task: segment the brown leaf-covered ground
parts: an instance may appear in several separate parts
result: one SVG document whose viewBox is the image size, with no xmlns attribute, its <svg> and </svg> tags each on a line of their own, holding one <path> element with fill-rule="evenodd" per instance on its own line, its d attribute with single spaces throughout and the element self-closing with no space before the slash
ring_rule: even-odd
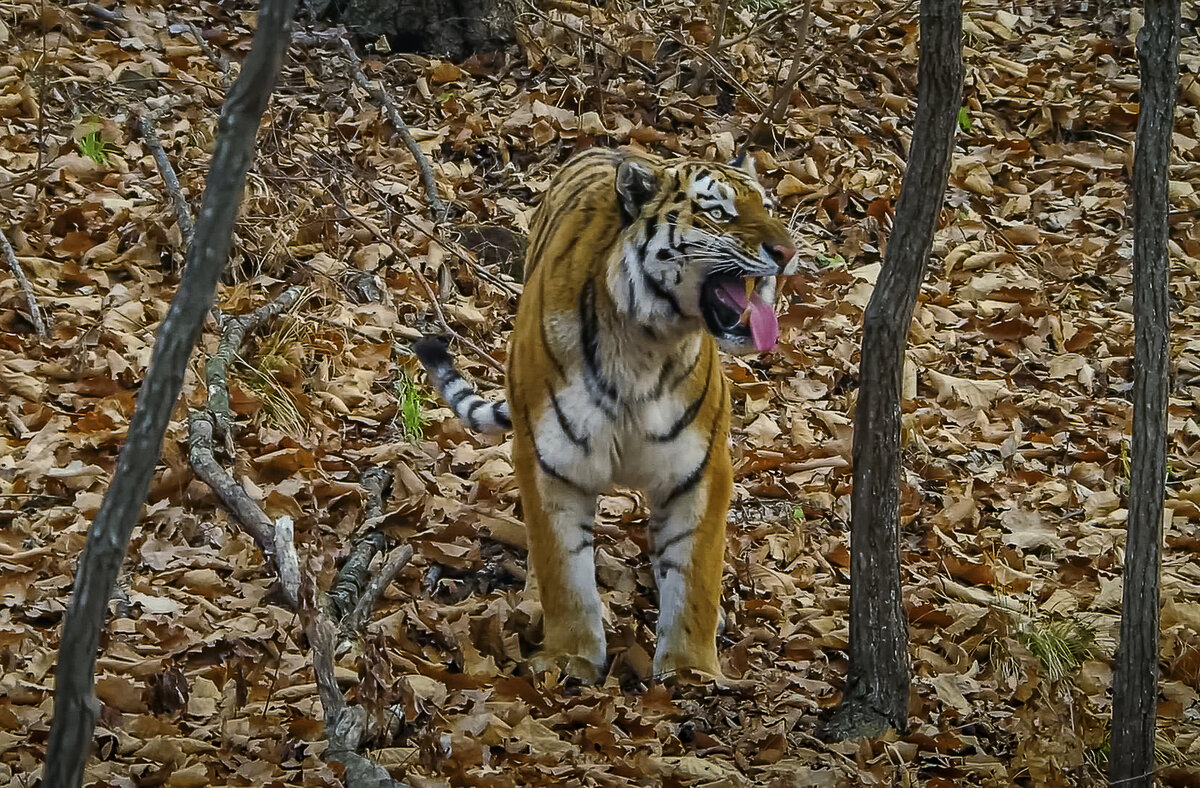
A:
<svg viewBox="0 0 1200 788">
<path fill-rule="evenodd" d="M 304 564 L 324 588 L 361 529 L 374 525 L 416 549 L 366 633 L 338 662 L 346 693 L 380 717 L 369 754 L 413 786 L 628 785 L 702 786 L 1083 786 L 1102 782 L 1124 537 L 1132 341 L 1128 175 L 1137 114 L 1136 13 L 1112 3 L 971 1 L 965 13 L 967 84 L 947 203 L 912 330 L 905 381 L 902 573 L 912 638 L 911 732 L 882 740 L 826 745 L 814 736 L 822 714 L 837 702 L 845 673 L 849 460 L 860 320 L 885 247 L 913 115 L 918 34 L 915 3 L 817 0 L 808 39 L 795 41 L 802 4 L 736 0 L 716 70 L 696 99 L 686 92 L 715 9 L 659 0 L 597 8 L 557 1 L 521 16 L 521 47 L 459 65 L 413 55 L 368 56 L 365 68 L 396 97 L 453 208 L 446 224 L 430 223 L 416 164 L 370 97 L 354 85 L 341 54 L 294 46 L 264 124 L 219 308 L 246 313 L 296 282 L 309 288 L 303 306 L 258 335 L 233 376 L 239 427 L 229 465 L 270 516 L 292 515 Z M 520 287 L 510 264 L 540 190 L 572 151 L 595 143 L 727 158 L 797 53 L 810 68 L 757 162 L 779 194 L 806 263 L 787 300 L 781 353 L 727 364 L 734 386 L 738 479 L 729 531 L 721 654 L 731 687 L 654 683 L 648 674 L 655 606 L 640 500 L 623 494 L 603 499 L 596 570 L 609 606 L 611 669 L 602 686 L 581 686 L 524 670 L 538 633 L 537 601 L 524 597 L 524 548 L 507 445 L 468 434 L 442 409 L 411 394 L 420 377 L 407 343 L 436 324 L 411 264 L 430 280 L 453 327 L 501 359 Z M 169 197 L 129 118 L 139 104 L 158 111 L 160 134 L 194 208 L 198 206 L 223 88 L 221 54 L 237 65 L 249 47 L 255 12 L 240 4 L 10 2 L 0 4 L 0 219 L 54 328 L 39 342 L 15 279 L 0 280 L 0 494 L 0 784 L 36 785 L 50 725 L 55 651 L 77 557 L 112 470 L 182 257 Z M 261 556 L 187 466 L 185 413 L 205 401 L 201 356 L 194 364 L 119 585 L 98 665 L 101 719 L 87 781 L 99 786 L 339 785 L 338 771 L 325 763 L 319 702 L 299 621 L 277 604 Z M 1171 173 L 1173 334 L 1160 707 L 1161 776 L 1168 785 L 1200 785 L 1200 194 L 1200 65 L 1195 2 L 1186 2 L 1181 91 Z M 364 523 L 361 472 L 381 465 L 397 475 L 381 521 Z M 465 366 L 491 389 L 501 384 L 491 368 L 468 355 Z M 362 297 L 364 278 L 382 285 L 382 304 Z"/>
</svg>

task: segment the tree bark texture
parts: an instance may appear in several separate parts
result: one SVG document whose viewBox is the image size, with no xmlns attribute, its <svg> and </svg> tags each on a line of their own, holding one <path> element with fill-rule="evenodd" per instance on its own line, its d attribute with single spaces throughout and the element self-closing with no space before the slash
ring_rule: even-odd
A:
<svg viewBox="0 0 1200 788">
<path fill-rule="evenodd" d="M 1154 746 L 1158 683 L 1160 598 L 1159 590 L 1161 533 L 1165 487 L 1170 313 L 1168 301 L 1169 179 L 1168 171 L 1178 80 L 1180 0 L 1146 0 L 1144 24 L 1137 41 L 1140 66 L 1140 112 L 1136 135 L 1133 177 L 1133 305 L 1135 328 L 1132 447 L 1120 643 L 1116 661 L 1110 775 L 1114 785 L 1151 787 L 1154 783 Z"/>
<path fill-rule="evenodd" d="M 865 313 L 853 446 L 853 482 L 851 528 L 850 660 L 843 700 L 825 727 L 825 734 L 833 739 L 880 735 L 889 727 L 905 731 L 910 683 L 907 624 L 901 596 L 898 537 L 899 509 L 900 389 L 906 339 L 929 255 L 947 183 L 962 87 L 962 17 L 960 0 L 923 0 L 920 9 L 920 44 L 918 101 L 909 156 L 882 271 Z"/>
<path fill-rule="evenodd" d="M 43 786 L 47 788 L 75 788 L 81 784 L 99 707 L 93 691 L 96 654 L 114 584 L 158 460 L 165 431 L 181 388 L 187 362 L 203 325 L 231 247 L 232 233 L 247 170 L 253 157 L 256 132 L 276 80 L 289 39 L 287 33 L 297 0 L 262 0 L 252 49 L 223 107 L 200 216 L 180 285 L 160 328 L 147 377 L 141 389 L 113 479 L 93 523 L 80 561 L 60 644 L 56 676 L 54 717 L 49 738 Z"/>
<path fill-rule="evenodd" d="M 330 3 L 326 0 L 306 0 L 311 10 L 320 11 L 330 5 L 341 8 L 336 14 L 338 19 L 365 39 L 372 40 L 386 35 L 393 49 L 442 55 L 455 60 L 461 60 L 477 52 L 502 49 L 516 39 L 513 30 L 514 18 L 512 6 L 508 0 L 347 0 L 343 3 Z"/>
</svg>

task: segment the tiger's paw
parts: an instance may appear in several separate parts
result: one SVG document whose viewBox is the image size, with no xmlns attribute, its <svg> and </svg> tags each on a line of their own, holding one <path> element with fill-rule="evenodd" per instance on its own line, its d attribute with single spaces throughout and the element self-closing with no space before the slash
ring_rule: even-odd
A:
<svg viewBox="0 0 1200 788">
<path fill-rule="evenodd" d="M 568 676 L 590 684 L 597 684 L 605 677 L 605 661 L 597 662 L 577 655 L 557 654 L 544 651 L 529 659 L 529 666 L 534 673 L 552 673 L 560 670 Z"/>
<path fill-rule="evenodd" d="M 659 680 L 674 676 L 689 678 L 694 676 L 704 680 L 710 680 L 719 683 L 726 681 L 718 660 L 714 646 L 703 653 L 693 654 L 676 651 L 661 651 L 655 655 L 653 666 L 654 677 Z"/>
</svg>

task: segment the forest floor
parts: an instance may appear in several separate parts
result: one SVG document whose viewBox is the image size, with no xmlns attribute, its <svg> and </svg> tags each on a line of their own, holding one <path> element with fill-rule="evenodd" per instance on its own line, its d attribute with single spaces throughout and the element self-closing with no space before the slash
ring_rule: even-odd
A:
<svg viewBox="0 0 1200 788">
<path fill-rule="evenodd" d="M 734 0 L 715 70 L 693 98 L 687 89 L 713 35 L 714 3 L 546 3 L 522 16 L 520 47 L 457 64 L 407 54 L 365 55 L 364 68 L 392 94 L 431 165 L 450 217 L 433 222 L 415 161 L 338 51 L 293 45 L 261 132 L 219 309 L 241 315 L 301 284 L 303 303 L 256 334 L 231 371 L 237 428 L 224 461 L 270 517 L 292 516 L 303 567 L 325 589 L 358 534 L 373 528 L 416 552 L 337 667 L 344 690 L 380 721 L 366 752 L 411 786 L 1089 786 L 1103 783 L 1128 488 L 1132 335 L 1129 178 L 1137 113 L 1136 13 L 1117 3 L 967 3 L 966 84 L 946 206 L 911 331 L 903 389 L 902 575 L 912 643 L 911 731 L 876 740 L 827 745 L 817 737 L 820 720 L 838 702 L 846 671 L 850 452 L 861 320 L 887 241 L 913 118 L 918 35 L 916 2 L 816 0 L 809 34 L 797 40 L 804 3 Z M 596 570 L 609 611 L 610 672 L 597 687 L 530 675 L 524 663 L 538 640 L 539 606 L 523 594 L 525 553 L 507 442 L 471 436 L 430 399 L 408 344 L 437 325 L 417 271 L 432 284 L 451 327 L 501 360 L 521 285 L 511 274 L 532 209 L 558 164 L 593 143 L 723 159 L 745 138 L 794 56 L 805 68 L 798 87 L 756 156 L 763 181 L 776 189 L 804 263 L 783 301 L 779 353 L 726 363 L 733 385 L 737 480 L 729 529 L 721 655 L 730 686 L 655 682 L 649 674 L 655 606 L 641 500 L 620 494 L 602 499 Z M 51 719 L 55 653 L 78 555 L 111 474 L 182 260 L 181 238 L 165 186 L 130 117 L 150 109 L 194 211 L 198 209 L 227 74 L 248 52 L 255 14 L 241 3 L 4 1 L 0 9 L 0 220 L 51 327 L 40 340 L 16 279 L 0 281 L 0 784 L 37 785 Z M 94 786 L 334 786 L 308 645 L 297 617 L 280 604 L 262 557 L 187 464 L 187 410 L 205 405 L 203 365 L 219 334 L 211 320 L 189 374 L 111 610 L 98 663 L 100 722 L 86 781 Z M 1200 61 L 1195 2 L 1188 1 L 1171 183 L 1172 370 L 1163 589 L 1159 750 L 1164 784 L 1200 785 Z M 367 519 L 360 476 L 376 466 L 395 473 L 382 515 Z M 463 349 L 465 367 L 490 391 L 503 382 L 483 360 Z"/>
</svg>

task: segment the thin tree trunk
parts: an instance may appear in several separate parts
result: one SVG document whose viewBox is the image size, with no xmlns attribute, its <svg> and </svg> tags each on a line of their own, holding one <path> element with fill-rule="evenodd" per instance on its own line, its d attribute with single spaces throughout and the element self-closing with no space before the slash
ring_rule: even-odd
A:
<svg viewBox="0 0 1200 788">
<path fill-rule="evenodd" d="M 1159 589 L 1161 528 L 1164 502 L 1170 318 L 1168 302 L 1169 177 L 1168 171 L 1178 79 L 1180 7 L 1178 0 L 1146 0 L 1145 21 L 1138 38 L 1141 90 L 1133 175 L 1133 305 L 1135 328 L 1132 449 L 1120 643 L 1114 679 L 1113 727 L 1110 768 L 1113 785 L 1151 787 L 1154 783 L 1154 747 L 1158 681 L 1160 596 Z"/>
<path fill-rule="evenodd" d="M 911 147 L 882 271 L 865 313 L 859 389 L 854 428 L 851 544 L 850 664 L 842 702 L 824 728 L 825 736 L 840 739 L 880 735 L 889 727 L 905 731 L 910 683 L 907 625 L 901 597 L 898 539 L 899 505 L 900 390 L 904 348 L 919 288 L 922 281 L 946 188 L 962 86 L 962 17 L 960 0 L 922 0 L 920 11 L 920 48 L 918 100 Z"/>
<path fill-rule="evenodd" d="M 163 436 L 181 388 L 186 366 L 214 297 L 217 282 L 227 260 L 246 173 L 254 154 L 255 136 L 287 48 L 289 26 L 296 0 L 262 0 L 253 47 L 223 107 L 201 212 L 180 285 L 160 329 L 147 377 L 142 387 L 112 481 L 90 530 L 80 562 L 59 648 L 53 723 L 49 737 L 44 788 L 77 788 L 82 782 L 85 764 L 90 753 L 98 707 L 93 688 L 97 649 L 114 584 L 161 452 Z"/>
</svg>

